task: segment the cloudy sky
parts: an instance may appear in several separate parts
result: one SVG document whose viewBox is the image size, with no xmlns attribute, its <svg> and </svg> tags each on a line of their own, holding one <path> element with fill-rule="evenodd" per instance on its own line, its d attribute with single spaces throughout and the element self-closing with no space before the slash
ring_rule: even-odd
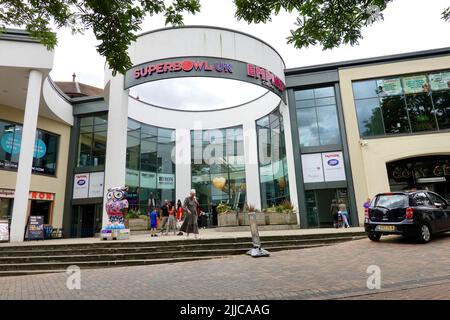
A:
<svg viewBox="0 0 450 320">
<path fill-rule="evenodd" d="M 363 30 L 363 38 L 358 45 L 353 47 L 347 46 L 336 49 L 324 51 L 319 46 L 306 49 L 296 49 L 286 43 L 286 38 L 294 27 L 295 18 L 294 14 L 283 13 L 273 18 L 272 22 L 266 24 L 250 25 L 242 21 L 237 21 L 234 17 L 235 8 L 231 0 L 201 0 L 202 9 L 200 13 L 194 16 L 185 15 L 185 25 L 208 25 L 225 27 L 249 33 L 264 40 L 275 48 L 283 57 L 288 68 L 385 55 L 444 47 L 450 47 L 450 23 L 441 20 L 441 11 L 450 4 L 448 0 L 395 0 L 389 4 L 384 13 L 385 19 Z M 57 81 L 71 81 L 71 76 L 74 71 L 77 75 L 77 80 L 81 82 L 99 87 L 103 87 L 103 73 L 104 59 L 97 54 L 95 47 L 97 43 L 95 37 L 90 33 L 74 36 L 67 30 L 58 30 L 58 46 L 55 52 L 54 68 L 51 74 L 52 78 Z M 142 24 L 142 32 L 165 26 L 163 17 L 156 16 L 148 19 Z M 223 104 L 222 100 L 213 99 L 207 103 Z M 258 95 L 262 91 L 256 88 L 250 95 Z M 152 103 L 159 104 L 164 102 L 157 99 Z M 182 93 L 186 94 L 185 90 L 179 89 Z M 187 86 L 184 82 L 179 86 Z M 175 99 L 169 103 L 177 103 Z M 153 88 L 154 92 L 161 90 Z"/>
</svg>

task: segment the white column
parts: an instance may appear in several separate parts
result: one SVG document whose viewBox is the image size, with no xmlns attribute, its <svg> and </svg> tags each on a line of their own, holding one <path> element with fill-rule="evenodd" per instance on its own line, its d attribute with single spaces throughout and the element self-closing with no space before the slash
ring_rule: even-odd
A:
<svg viewBox="0 0 450 320">
<path fill-rule="evenodd" d="M 190 130 L 181 128 L 182 129 L 176 129 L 175 133 L 176 137 L 175 158 L 174 160 L 176 165 L 176 200 L 181 199 L 182 203 L 187 196 L 191 188 L 191 143 Z"/>
<path fill-rule="evenodd" d="M 299 204 L 299 200 L 297 194 L 297 185 L 295 172 L 294 157 L 299 155 L 294 155 L 293 148 L 292 135 L 292 131 L 288 106 L 282 103 L 280 107 L 280 112 L 283 117 L 284 133 L 285 137 L 286 153 L 287 160 L 289 185 L 290 197 L 291 202 L 296 211 L 297 215 L 297 220 L 298 224 L 300 223 Z"/>
<path fill-rule="evenodd" d="M 16 178 L 15 198 L 13 207 L 10 237 L 10 242 L 22 242 L 24 239 L 24 235 L 27 217 L 28 203 L 32 170 L 32 165 L 35 141 L 37 124 L 43 76 L 41 72 L 36 70 L 31 70 L 29 76 L 27 93 L 22 132 L 21 144 L 18 168 Z"/>
<path fill-rule="evenodd" d="M 260 180 L 259 174 L 258 155 L 257 137 L 255 121 L 250 121 L 243 124 L 244 145 L 245 163 L 246 184 L 247 202 L 251 205 L 255 207 L 255 209 L 261 210 Z"/>
<path fill-rule="evenodd" d="M 123 75 L 119 74 L 110 80 L 109 94 L 108 128 L 107 139 L 107 143 L 105 167 L 105 179 L 104 183 L 105 191 L 103 204 L 107 202 L 106 195 L 108 188 L 121 186 L 125 186 L 126 168 L 127 129 L 128 117 L 128 90 L 123 90 L 124 79 Z M 102 226 L 106 226 L 108 219 L 104 204 L 103 206 L 103 213 Z"/>
</svg>

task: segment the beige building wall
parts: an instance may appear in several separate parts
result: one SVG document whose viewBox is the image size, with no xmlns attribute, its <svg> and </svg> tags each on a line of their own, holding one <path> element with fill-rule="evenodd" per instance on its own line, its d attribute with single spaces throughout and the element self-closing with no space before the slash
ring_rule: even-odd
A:
<svg viewBox="0 0 450 320">
<path fill-rule="evenodd" d="M 62 228 L 62 222 L 66 184 L 66 180 L 70 133 L 70 126 L 42 117 L 38 117 L 37 128 L 56 134 L 60 135 L 58 154 L 56 176 L 49 176 L 33 174 L 31 180 L 30 191 L 35 191 L 51 193 L 55 194 L 53 205 L 52 226 Z M 0 105 L 0 119 L 23 124 L 24 110 L 4 106 Z M 0 170 L 0 188 L 11 189 L 15 189 L 16 177 L 16 172 L 4 170 Z M 27 210 L 30 210 L 29 205 Z"/>
<path fill-rule="evenodd" d="M 425 155 L 450 154 L 450 132 L 437 133 L 415 134 L 406 136 L 370 139 L 363 139 L 367 144 L 363 147 L 359 133 L 355 105 L 353 97 L 352 81 L 407 74 L 450 69 L 450 55 L 446 56 L 411 60 L 381 64 L 368 65 L 361 67 L 355 67 L 343 68 L 339 70 L 341 92 L 351 165 L 360 224 L 364 224 L 364 215 L 363 204 L 368 197 L 372 198 L 377 193 L 390 191 L 390 189 L 386 167 L 386 163 L 394 160 Z"/>
</svg>

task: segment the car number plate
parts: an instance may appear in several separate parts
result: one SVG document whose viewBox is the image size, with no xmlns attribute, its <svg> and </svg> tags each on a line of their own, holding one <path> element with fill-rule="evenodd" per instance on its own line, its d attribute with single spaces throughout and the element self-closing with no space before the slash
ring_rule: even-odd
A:
<svg viewBox="0 0 450 320">
<path fill-rule="evenodd" d="M 395 226 L 391 225 L 377 225 L 376 228 L 377 231 L 394 231 L 396 230 Z"/>
</svg>

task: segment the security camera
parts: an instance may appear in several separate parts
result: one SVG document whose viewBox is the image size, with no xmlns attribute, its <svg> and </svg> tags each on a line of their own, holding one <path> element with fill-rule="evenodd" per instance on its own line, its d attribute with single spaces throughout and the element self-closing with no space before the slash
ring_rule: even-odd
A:
<svg viewBox="0 0 450 320">
<path fill-rule="evenodd" d="M 368 144 L 368 142 L 364 140 L 360 140 L 360 144 L 362 147 L 366 147 Z"/>
</svg>

